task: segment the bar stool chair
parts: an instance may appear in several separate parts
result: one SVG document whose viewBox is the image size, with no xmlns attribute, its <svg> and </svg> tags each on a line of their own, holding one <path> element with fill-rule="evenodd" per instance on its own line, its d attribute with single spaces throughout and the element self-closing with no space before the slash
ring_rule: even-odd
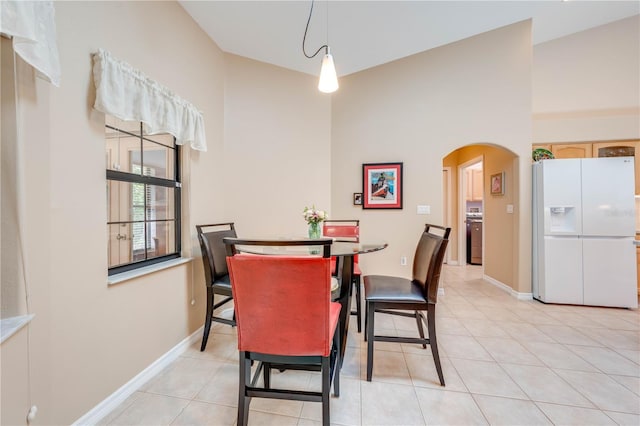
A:
<svg viewBox="0 0 640 426">
<path fill-rule="evenodd" d="M 207 305 L 204 330 L 201 346 L 201 351 L 205 350 L 210 332 L 212 321 L 234 326 L 236 325 L 235 318 L 235 313 L 232 320 L 222 317 L 214 316 L 214 310 L 223 305 L 233 300 L 233 296 L 226 263 L 226 248 L 223 241 L 224 237 L 236 237 L 235 227 L 233 222 L 223 223 L 196 225 L 197 234 L 200 245 L 205 277 L 205 282 L 207 290 Z M 219 295 L 224 298 L 215 304 L 215 295 Z"/>
<path fill-rule="evenodd" d="M 322 402 L 322 424 L 326 426 L 330 425 L 330 406 L 329 393 L 333 377 L 334 394 L 339 397 L 339 369 L 338 365 L 340 337 L 336 331 L 341 307 L 339 303 L 331 302 L 330 240 L 278 241 L 227 239 L 227 259 L 236 310 L 239 357 L 240 363 L 238 413 L 237 426 L 247 426 L 251 397 Z M 282 370 L 287 369 L 321 371 L 322 392 L 279 389 L 271 388 L 271 368 Z M 237 246 L 309 246 L 322 251 L 320 255 L 303 255 L 299 256 L 247 254 L 240 253 Z M 251 363 L 259 362 L 255 375 L 251 378 Z M 263 374 L 263 387 L 257 386 L 261 370 Z"/>
<path fill-rule="evenodd" d="M 412 276 L 411 280 L 405 278 L 389 276 L 371 275 L 364 277 L 365 300 L 366 304 L 365 317 L 366 340 L 368 344 L 367 353 L 367 382 L 372 380 L 374 353 L 374 341 L 379 341 L 405 343 L 419 343 L 425 348 L 430 345 L 440 384 L 445 386 L 437 345 L 436 333 L 435 314 L 440 274 L 451 228 L 427 224 L 418 243 L 414 258 Z M 378 336 L 374 334 L 374 321 L 376 312 L 415 318 L 417 325 L 419 337 Z M 422 322 L 427 324 L 429 338 L 425 338 Z M 423 311 L 427 311 L 427 319 L 424 315 Z"/>
<path fill-rule="evenodd" d="M 359 241 L 359 220 L 325 220 L 323 223 L 323 236 L 338 239 L 344 239 L 350 241 Z M 354 258 L 353 281 L 350 291 L 352 292 L 354 288 L 356 292 L 356 310 L 349 313 L 357 317 L 357 332 L 361 333 L 361 298 L 361 279 L 362 273 L 358 263 L 358 257 L 357 254 Z M 332 270 L 335 275 L 337 273 L 336 266 L 336 260 L 332 257 Z"/>
</svg>

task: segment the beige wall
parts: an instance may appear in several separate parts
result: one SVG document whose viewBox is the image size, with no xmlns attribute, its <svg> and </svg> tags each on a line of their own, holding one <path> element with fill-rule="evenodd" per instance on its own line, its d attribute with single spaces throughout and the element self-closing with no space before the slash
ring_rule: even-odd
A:
<svg viewBox="0 0 640 426">
<path fill-rule="evenodd" d="M 13 55 L 9 40 L 2 39 L 2 84 L 3 88 L 2 105 L 2 192 L 2 318 L 33 312 L 33 307 L 42 301 L 38 323 L 45 326 L 40 328 L 24 327 L 0 345 L 1 375 L 1 424 L 20 424 L 25 422 L 26 415 L 31 404 L 29 398 L 30 390 L 29 373 L 38 375 L 39 385 L 48 384 L 51 373 L 46 355 L 50 347 L 47 325 L 39 320 L 48 317 L 51 307 L 47 302 L 50 298 L 46 279 L 49 266 L 48 258 L 38 259 L 37 267 L 22 269 L 21 259 L 38 258 L 48 249 L 48 235 L 38 235 L 48 224 L 45 216 L 27 226 L 26 216 L 34 217 L 37 213 L 29 209 L 41 207 L 31 203 L 31 197 L 25 195 L 33 186 L 33 179 L 48 178 L 48 165 L 36 160 L 48 157 L 48 122 L 46 118 L 38 122 L 41 126 L 25 125 L 18 130 L 15 122 L 22 121 L 32 113 L 38 115 L 46 107 L 49 98 L 47 92 L 40 95 L 41 104 L 36 105 L 32 69 L 18 58 L 15 63 L 15 75 Z M 37 357 L 39 363 L 29 362 L 29 347 L 45 351 L 45 357 Z M 50 403 L 50 390 L 46 387 L 39 387 L 38 394 L 47 408 Z M 31 145 L 14 143 L 19 135 L 24 139 L 33 138 L 35 143 Z M 48 201 L 48 193 L 40 188 L 36 191 L 43 202 Z M 14 95 L 25 98 L 25 102 L 16 107 Z M 28 235 L 36 236 L 34 246 L 29 248 Z M 46 83 L 39 81 L 39 87 L 47 87 Z M 33 145 L 41 145 L 42 150 L 35 149 Z M 30 286 L 25 285 L 25 275 Z M 25 76 L 31 83 L 25 84 Z M 33 155 L 28 164 L 26 159 Z M 32 166 L 27 173 L 27 165 Z M 27 303 L 27 292 L 30 297 Z"/>
<path fill-rule="evenodd" d="M 1 358 L 0 393 L 2 400 L 1 420 L 3 425 L 19 425 L 26 424 L 25 419 L 30 406 L 29 401 L 29 393 L 28 384 L 29 370 L 28 359 L 26 355 L 26 349 L 28 346 L 28 333 L 23 331 L 16 334 L 2 344 L 0 351 Z"/>
<path fill-rule="evenodd" d="M 489 143 L 505 147 L 521 158 L 517 167 L 530 166 L 531 102 L 530 74 L 531 64 L 531 23 L 526 21 L 342 78 L 340 90 L 334 95 L 332 137 L 332 211 L 334 218 L 361 218 L 361 235 L 388 241 L 389 247 L 381 252 L 361 257 L 360 261 L 366 273 L 398 274 L 407 276 L 411 273 L 410 266 L 400 266 L 400 257 L 406 255 L 410 265 L 420 232 L 426 222 L 443 223 L 442 165 L 444 157 L 458 148 L 472 143 Z M 352 193 L 362 191 L 362 163 L 402 161 L 404 165 L 404 209 L 391 211 L 356 209 L 351 204 Z M 522 234 L 513 251 L 514 271 L 505 271 L 504 283 L 515 288 L 530 288 L 530 179 L 527 173 L 514 188 L 524 196 L 515 202 L 514 224 L 505 237 L 514 239 L 514 231 Z M 416 215 L 417 204 L 431 205 L 431 215 Z"/>
<path fill-rule="evenodd" d="M 535 46 L 533 68 L 533 102 L 534 124 L 533 141 L 537 143 L 549 142 L 636 139 L 640 138 L 640 14 L 628 18 Z"/>
<path fill-rule="evenodd" d="M 317 79 L 311 76 L 229 54 L 225 58 L 226 66 L 225 89 L 224 186 L 214 187 L 225 202 L 225 217 L 236 221 L 238 234 L 261 237 L 286 236 L 307 236 L 307 226 L 302 215 L 305 205 L 327 210 L 331 209 L 330 162 L 331 96 L 317 92 Z"/>
<path fill-rule="evenodd" d="M 0 168 L 1 177 L 0 198 L 0 215 L 1 219 L 0 232 L 2 236 L 0 247 L 0 261 L 3 266 L 1 270 L 0 278 L 2 283 L 2 291 L 0 299 L 0 317 L 4 318 L 13 316 L 24 315 L 26 311 L 24 286 L 21 285 L 22 281 L 19 265 L 19 252 L 15 249 L 18 245 L 17 205 L 18 182 L 15 178 L 18 171 L 16 166 L 19 151 L 13 142 L 17 136 L 15 126 L 5 125 L 1 129 L 0 158 L 2 162 Z M 0 37 L 2 83 L 1 88 L 0 123 L 16 123 L 15 94 L 14 63 L 10 39 Z"/>
<path fill-rule="evenodd" d="M 104 116 L 91 108 L 94 97 L 91 68 L 91 53 L 103 48 L 165 85 L 200 108 L 204 113 L 209 152 L 195 156 L 191 170 L 193 177 L 210 175 L 223 151 L 223 54 L 194 23 L 178 4 L 166 2 L 58 2 L 56 6 L 56 20 L 63 82 L 59 89 L 33 76 L 32 69 L 25 67 L 20 74 L 21 147 L 29 159 L 25 182 L 24 215 L 28 283 L 31 308 L 36 317 L 29 327 L 29 354 L 31 362 L 31 402 L 40 408 L 34 424 L 70 424 L 96 405 L 199 327 L 202 322 L 204 303 L 201 281 L 191 295 L 191 268 L 188 264 L 111 287 L 107 285 L 105 169 L 104 160 Z M 206 196 L 199 196 L 211 187 L 203 182 L 193 184 L 191 210 L 193 218 L 222 216 L 222 206 Z M 8 389 L 26 383 L 26 376 L 14 384 L 3 387 L 3 418 L 25 419 L 29 402 L 7 403 Z M 3 372 L 6 365 L 5 353 L 16 354 L 15 366 L 26 358 L 27 347 L 20 344 L 26 330 L 3 344 Z M 187 239 L 186 252 L 190 252 L 192 244 Z M 193 296 L 197 303 L 192 307 L 189 302 Z"/>
</svg>

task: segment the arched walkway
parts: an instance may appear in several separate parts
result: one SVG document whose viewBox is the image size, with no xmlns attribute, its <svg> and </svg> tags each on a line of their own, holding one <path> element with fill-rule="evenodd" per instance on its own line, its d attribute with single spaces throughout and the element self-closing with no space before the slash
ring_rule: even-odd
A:
<svg viewBox="0 0 640 426">
<path fill-rule="evenodd" d="M 517 183 L 520 175 L 517 156 L 510 150 L 494 144 L 480 143 L 461 147 L 453 151 L 443 158 L 443 168 L 449 171 L 449 181 L 445 188 L 448 211 L 448 220 L 452 230 L 452 237 L 450 242 L 449 263 L 455 265 L 467 265 L 467 230 L 466 221 L 468 212 L 480 213 L 481 217 L 481 259 L 483 278 L 508 291 L 516 289 L 519 233 L 518 218 L 513 213 L 520 196 Z M 470 170 L 472 165 L 481 163 L 481 169 Z M 492 179 L 494 186 L 492 191 Z"/>
</svg>

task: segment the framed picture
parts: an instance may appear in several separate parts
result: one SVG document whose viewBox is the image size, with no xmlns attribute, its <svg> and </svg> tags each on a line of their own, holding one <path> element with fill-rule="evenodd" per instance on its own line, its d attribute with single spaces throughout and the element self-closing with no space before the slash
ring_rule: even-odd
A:
<svg viewBox="0 0 640 426">
<path fill-rule="evenodd" d="M 490 176 L 490 191 L 491 195 L 504 195 L 504 181 L 505 173 L 501 171 L 500 173 L 494 174 Z"/>
<path fill-rule="evenodd" d="M 375 163 L 363 164 L 363 209 L 402 209 L 402 196 L 403 182 L 402 171 L 403 163 L 397 162 L 395 163 Z"/>
<path fill-rule="evenodd" d="M 362 205 L 362 198 L 363 194 L 361 193 L 354 193 L 353 196 L 353 205 Z"/>
</svg>

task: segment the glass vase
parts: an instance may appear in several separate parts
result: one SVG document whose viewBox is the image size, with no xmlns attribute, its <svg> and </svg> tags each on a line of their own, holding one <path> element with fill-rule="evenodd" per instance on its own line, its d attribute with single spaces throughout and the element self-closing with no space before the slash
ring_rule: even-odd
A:
<svg viewBox="0 0 640 426">
<path fill-rule="evenodd" d="M 308 235 L 310 239 L 317 239 L 321 238 L 321 224 L 319 223 L 310 223 L 309 226 L 308 231 Z"/>
</svg>

